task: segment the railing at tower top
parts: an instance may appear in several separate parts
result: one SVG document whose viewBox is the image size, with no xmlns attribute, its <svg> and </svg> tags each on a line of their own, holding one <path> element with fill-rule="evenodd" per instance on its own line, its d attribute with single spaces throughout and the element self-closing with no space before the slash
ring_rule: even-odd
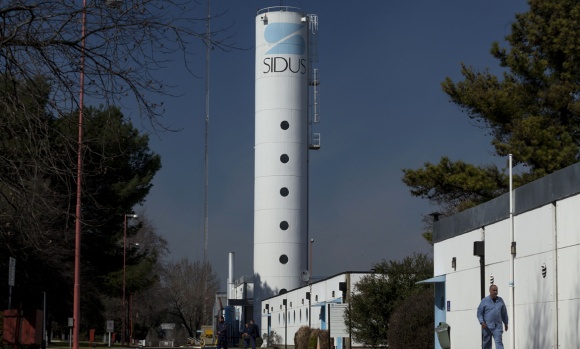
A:
<svg viewBox="0 0 580 349">
<path fill-rule="evenodd" d="M 315 14 L 309 14 L 308 17 L 309 28 L 313 34 L 317 32 L 318 30 L 318 16 Z"/>
<path fill-rule="evenodd" d="M 269 7 L 258 10 L 257 14 L 261 14 L 271 12 L 303 12 L 300 8 L 296 7 L 288 6 L 272 6 L 274 7 Z"/>
</svg>

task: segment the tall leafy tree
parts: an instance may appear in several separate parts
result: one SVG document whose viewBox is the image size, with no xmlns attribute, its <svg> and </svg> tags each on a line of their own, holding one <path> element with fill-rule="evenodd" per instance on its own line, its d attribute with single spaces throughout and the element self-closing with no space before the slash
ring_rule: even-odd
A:
<svg viewBox="0 0 580 349">
<path fill-rule="evenodd" d="M 414 295 L 419 294 L 426 289 L 432 288 L 427 284 L 415 284 L 419 281 L 432 277 L 433 269 L 433 262 L 426 254 L 414 254 L 399 261 L 388 261 L 384 260 L 374 266 L 374 274 L 363 277 L 357 284 L 356 288 L 351 296 L 350 305 L 346 312 L 345 320 L 351 327 L 351 332 L 354 339 L 372 347 L 389 345 L 388 333 L 390 324 L 390 317 L 405 300 Z M 424 317 L 430 314 L 423 314 Z"/>
<path fill-rule="evenodd" d="M 464 80 L 455 82 L 448 78 L 442 83 L 443 92 L 490 136 L 496 155 L 502 157 L 513 154 L 514 164 L 522 170 L 514 176 L 514 185 L 518 186 L 534 180 L 577 162 L 580 155 L 580 53 L 580 3 L 573 0 L 552 1 L 544 0 L 529 0 L 529 11 L 517 15 L 511 29 L 511 34 L 506 37 L 509 47 L 505 48 L 495 41 L 492 45 L 491 53 L 505 71 L 501 76 L 492 75 L 488 69 L 482 70 L 463 64 L 461 70 Z M 508 191 L 508 180 L 505 170 L 491 164 L 478 166 L 459 161 L 452 161 L 445 156 L 436 164 L 428 162 L 420 169 L 404 169 L 403 181 L 411 190 L 412 195 L 423 198 L 440 207 L 443 213 L 453 213 L 480 204 Z"/>
<path fill-rule="evenodd" d="M 0 197 L 0 257 L 0 268 L 6 270 L 9 256 L 17 260 L 16 279 L 12 302 L 12 307 L 39 308 L 42 303 L 42 292 L 46 292 L 49 300 L 60 300 L 48 303 L 52 319 L 65 322 L 70 313 L 72 299 L 74 262 L 74 230 L 76 190 L 75 183 L 77 162 L 76 157 L 77 128 L 76 113 L 55 118 L 47 110 L 46 105 L 50 90 L 45 78 L 40 77 L 32 83 L 2 76 L 0 86 L 3 90 L 0 99 Z M 102 281 L 108 275 L 122 269 L 123 263 L 122 239 L 124 214 L 130 213 L 133 206 L 143 202 L 151 187 L 151 181 L 161 165 L 160 158 L 149 149 L 147 136 L 142 135 L 125 120 L 118 108 L 86 108 L 83 166 L 83 236 L 81 272 L 82 284 L 83 321 L 101 324 L 102 307 L 101 298 L 110 291 Z M 128 265 L 140 265 L 145 261 L 156 263 L 156 253 L 138 254 L 130 252 Z M 129 226 L 128 237 L 134 235 L 140 226 Z M 0 295 L 3 306 L 7 305 L 6 293 Z M 31 89 L 38 89 L 38 94 L 26 94 Z"/>
<path fill-rule="evenodd" d="M 125 214 L 131 213 L 134 206 L 143 203 L 152 186 L 151 182 L 155 174 L 161 167 L 161 158 L 148 148 L 148 135 L 140 134 L 116 107 L 100 108 L 89 107 L 84 111 L 83 166 L 82 237 L 82 268 L 83 290 L 81 294 L 83 305 L 87 310 L 83 318 L 90 322 L 102 323 L 101 319 L 90 317 L 100 315 L 100 311 L 88 311 L 102 308 L 99 295 L 109 295 L 114 289 L 104 287 L 103 278 L 122 269 L 123 265 L 123 243 Z M 60 223 L 70 231 L 74 231 L 74 213 L 76 198 L 75 184 L 76 162 L 77 113 L 72 114 L 54 120 L 54 147 L 56 153 L 63 154 L 61 168 L 68 168 L 69 175 L 52 181 L 60 191 L 69 193 L 67 204 L 67 214 Z M 139 265 L 145 261 L 156 262 L 156 256 L 144 254 L 140 251 L 129 248 L 126 255 L 127 270 L 132 270 L 131 265 Z M 134 236 L 142 226 L 128 223 L 127 228 L 128 239 Z M 147 266 L 142 270 L 150 270 Z"/>
<path fill-rule="evenodd" d="M 59 170 L 60 156 L 52 152 L 51 146 L 53 137 L 52 126 L 54 118 L 45 111 L 50 92 L 49 84 L 44 78 L 38 77 L 31 81 L 19 82 L 2 73 L 0 77 L 0 257 L 0 269 L 7 270 L 8 256 L 16 259 L 16 282 L 10 305 L 18 307 L 28 302 L 30 307 L 41 307 L 43 285 L 51 285 L 56 294 L 66 294 L 65 289 L 72 276 L 72 269 L 67 268 L 67 260 L 72 258 L 73 251 L 64 247 L 71 240 L 59 221 L 66 215 L 67 191 L 61 193 L 53 187 L 54 183 L 50 178 L 57 178 L 64 173 Z M 7 305 L 6 293 L 0 293 L 3 308 Z M 36 93 L 27 93 L 32 89 Z"/>
<path fill-rule="evenodd" d="M 405 349 L 409 348 L 424 349 L 430 349 L 434 347 L 434 335 L 433 331 L 434 323 L 434 298 L 432 289 L 425 289 L 419 293 L 413 295 L 403 301 L 392 314 L 389 321 L 388 338 L 389 348 L 396 349 Z"/>
</svg>

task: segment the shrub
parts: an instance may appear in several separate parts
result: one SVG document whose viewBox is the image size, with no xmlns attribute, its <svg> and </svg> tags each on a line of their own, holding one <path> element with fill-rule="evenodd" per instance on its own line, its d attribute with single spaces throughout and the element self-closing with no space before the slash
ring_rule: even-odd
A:
<svg viewBox="0 0 580 349">
<path fill-rule="evenodd" d="M 317 347 L 317 336 L 310 336 L 308 342 L 308 349 L 316 349 Z"/>
<path fill-rule="evenodd" d="M 318 340 L 319 347 L 322 348 L 329 348 L 329 344 L 330 346 L 332 343 L 329 337 L 329 331 L 327 330 L 318 330 L 317 336 Z M 314 348 L 316 349 L 316 342 Z"/>
<path fill-rule="evenodd" d="M 328 330 L 312 329 L 310 329 L 310 333 L 309 335 L 307 349 L 327 348 L 329 347 L 329 334 Z"/>
<path fill-rule="evenodd" d="M 265 339 L 266 342 L 268 347 L 272 347 L 275 349 L 279 349 L 282 342 L 282 340 L 281 336 L 276 333 L 275 331 L 271 331 L 269 335 L 265 332 L 260 339 L 262 341 L 257 341 L 257 346 L 259 342 L 260 343 L 260 347 Z"/>
<path fill-rule="evenodd" d="M 295 349 L 308 349 L 309 347 L 309 339 L 311 331 L 311 328 L 307 326 L 301 326 L 295 334 L 294 339 L 294 341 Z"/>
</svg>

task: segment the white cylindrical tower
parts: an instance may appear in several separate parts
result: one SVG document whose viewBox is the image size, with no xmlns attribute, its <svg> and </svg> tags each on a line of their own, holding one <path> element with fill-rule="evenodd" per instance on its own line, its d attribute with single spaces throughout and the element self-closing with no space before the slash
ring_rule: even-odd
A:
<svg viewBox="0 0 580 349">
<path fill-rule="evenodd" d="M 255 319 L 259 321 L 261 299 L 301 286 L 301 271 L 306 270 L 307 252 L 307 157 L 309 139 L 308 132 L 308 17 L 297 8 L 283 7 L 274 7 L 259 11 L 256 20 L 255 118 L 255 185 L 254 208 L 254 309 Z"/>
</svg>

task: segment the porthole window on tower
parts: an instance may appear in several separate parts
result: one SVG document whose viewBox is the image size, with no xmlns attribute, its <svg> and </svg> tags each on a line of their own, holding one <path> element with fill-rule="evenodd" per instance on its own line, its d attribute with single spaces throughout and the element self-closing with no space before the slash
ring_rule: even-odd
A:
<svg viewBox="0 0 580 349">
<path fill-rule="evenodd" d="M 280 256 L 279 260 L 281 264 L 286 264 L 288 263 L 288 259 L 287 255 L 284 254 Z"/>
<path fill-rule="evenodd" d="M 289 195 L 289 191 L 288 188 L 284 187 L 280 189 L 280 192 L 281 196 L 285 197 Z"/>
<path fill-rule="evenodd" d="M 280 157 L 280 161 L 283 163 L 287 163 L 289 160 L 289 156 L 286 154 L 282 154 Z"/>
<path fill-rule="evenodd" d="M 280 224 L 280 229 L 283 230 L 287 230 L 289 227 L 289 223 L 286 221 L 282 221 Z"/>
<path fill-rule="evenodd" d="M 281 129 L 283 130 L 287 130 L 289 127 L 289 123 L 286 121 L 282 121 L 280 125 Z"/>
</svg>

